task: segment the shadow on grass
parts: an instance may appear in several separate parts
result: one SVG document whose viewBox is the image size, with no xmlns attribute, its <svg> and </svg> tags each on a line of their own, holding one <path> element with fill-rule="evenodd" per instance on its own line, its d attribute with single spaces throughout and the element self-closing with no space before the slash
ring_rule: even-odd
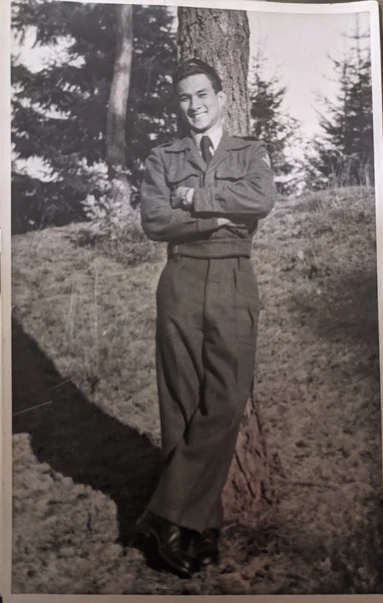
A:
<svg viewBox="0 0 383 603">
<path fill-rule="evenodd" d="M 126 547 L 135 535 L 135 521 L 144 509 L 155 486 L 161 465 L 161 453 L 145 435 L 111 417 L 86 399 L 73 383 L 65 381 L 53 364 L 40 349 L 35 341 L 27 335 L 17 321 L 13 321 L 12 327 L 13 383 L 13 433 L 30 433 L 32 450 L 39 461 L 48 463 L 53 470 L 72 478 L 75 482 L 90 485 L 93 489 L 102 491 L 116 503 L 119 522 L 120 543 Z"/>
<path fill-rule="evenodd" d="M 364 342 L 370 344 L 371 353 L 378 354 L 378 306 L 376 273 L 367 273 L 361 270 L 357 271 L 340 273 L 332 269 L 330 277 L 317 279 L 317 293 L 311 295 L 299 293 L 293 296 L 290 309 L 303 317 L 305 324 L 318 334 L 319 338 L 324 338 L 330 341 L 343 341 L 347 344 Z"/>
</svg>

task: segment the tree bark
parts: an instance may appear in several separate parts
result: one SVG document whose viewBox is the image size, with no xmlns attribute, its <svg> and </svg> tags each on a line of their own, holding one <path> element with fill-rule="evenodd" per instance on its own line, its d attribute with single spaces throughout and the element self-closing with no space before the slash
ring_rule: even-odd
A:
<svg viewBox="0 0 383 603">
<path fill-rule="evenodd" d="M 250 106 L 248 84 L 249 46 L 249 24 L 245 11 L 220 10 L 189 8 L 178 8 L 178 39 L 179 59 L 198 58 L 204 60 L 215 68 L 222 79 L 224 89 L 227 94 L 227 109 L 225 117 L 225 129 L 232 135 L 248 135 L 250 128 Z M 250 522 L 254 520 L 254 513 L 262 500 L 272 501 L 273 496 L 265 440 L 262 432 L 259 413 L 255 395 L 256 387 L 253 385 L 243 419 L 235 453 L 223 494 L 223 501 L 226 518 L 230 520 L 240 518 L 242 522 L 247 516 Z"/>
<path fill-rule="evenodd" d="M 116 53 L 113 78 L 110 93 L 107 118 L 107 160 L 109 176 L 112 186 L 112 196 L 118 200 L 123 199 L 124 205 L 128 211 L 130 207 L 131 188 L 127 176 L 125 153 L 125 126 L 127 106 L 129 94 L 133 44 L 133 5 L 121 5 L 116 7 L 117 26 L 116 31 L 117 36 L 116 43 Z"/>
</svg>

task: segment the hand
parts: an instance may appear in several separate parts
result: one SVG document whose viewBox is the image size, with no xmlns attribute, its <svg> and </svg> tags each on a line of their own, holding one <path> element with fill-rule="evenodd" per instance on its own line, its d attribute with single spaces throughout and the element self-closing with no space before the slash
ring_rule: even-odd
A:
<svg viewBox="0 0 383 603">
<path fill-rule="evenodd" d="M 236 224 L 229 219 L 227 218 L 222 217 L 218 217 L 217 219 L 218 227 L 231 226 L 236 226 Z"/>
<path fill-rule="evenodd" d="M 183 209 L 190 209 L 193 204 L 193 198 L 194 190 L 195 189 L 183 186 L 178 186 L 171 194 L 171 203 L 173 208 L 179 207 Z"/>
</svg>

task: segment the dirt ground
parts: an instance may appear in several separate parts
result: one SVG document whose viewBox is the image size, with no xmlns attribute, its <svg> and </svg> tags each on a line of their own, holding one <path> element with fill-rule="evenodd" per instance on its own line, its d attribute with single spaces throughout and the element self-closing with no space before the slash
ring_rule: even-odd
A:
<svg viewBox="0 0 383 603">
<path fill-rule="evenodd" d="M 130 265 L 91 248 L 80 248 L 72 243 L 73 227 L 52 229 L 13 237 L 13 557 L 13 593 L 239 594 L 367 593 L 382 592 L 381 449 L 374 195 L 371 189 L 347 189 L 312 195 L 300 200 L 281 200 L 254 240 L 253 260 L 262 300 L 257 367 L 257 390 L 263 425 L 266 433 L 278 502 L 255 511 L 253 524 L 227 523 L 222 534 L 222 563 L 183 581 L 146 560 L 142 551 L 131 544 L 134 525 L 154 486 L 160 465 L 160 437 L 154 366 L 155 288 L 165 257 L 160 245 L 157 259 Z"/>
</svg>

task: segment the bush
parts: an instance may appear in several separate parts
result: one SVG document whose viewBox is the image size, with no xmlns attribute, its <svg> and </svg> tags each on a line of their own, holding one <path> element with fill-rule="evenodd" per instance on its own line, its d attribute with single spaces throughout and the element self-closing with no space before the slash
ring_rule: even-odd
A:
<svg viewBox="0 0 383 603">
<path fill-rule="evenodd" d="M 75 244 L 84 247 L 97 247 L 102 253 L 124 265 L 135 265 L 143 262 L 156 260 L 159 256 L 159 248 L 147 238 L 141 226 L 139 209 L 133 209 L 127 200 L 130 192 L 126 183 L 115 182 L 105 189 L 105 193 L 97 199 L 94 195 L 88 195 L 83 204 L 84 212 L 90 221 L 75 234 Z"/>
</svg>

